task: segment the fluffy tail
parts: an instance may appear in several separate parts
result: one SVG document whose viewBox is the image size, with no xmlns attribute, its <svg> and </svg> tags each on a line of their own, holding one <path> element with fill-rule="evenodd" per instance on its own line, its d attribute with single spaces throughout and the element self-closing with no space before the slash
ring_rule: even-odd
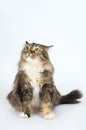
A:
<svg viewBox="0 0 86 130">
<path fill-rule="evenodd" d="M 77 100 L 80 99 L 82 96 L 81 92 L 78 90 L 74 90 L 72 91 L 68 94 L 67 95 L 63 95 L 60 100 L 60 104 L 73 104 L 81 102 Z"/>
</svg>

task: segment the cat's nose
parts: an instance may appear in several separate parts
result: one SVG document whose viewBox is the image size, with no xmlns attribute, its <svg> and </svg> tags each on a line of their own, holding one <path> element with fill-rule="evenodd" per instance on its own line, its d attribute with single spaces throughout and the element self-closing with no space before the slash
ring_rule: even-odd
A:
<svg viewBox="0 0 86 130">
<path fill-rule="evenodd" d="M 31 54 L 31 51 L 28 51 L 28 54 Z"/>
<path fill-rule="evenodd" d="M 33 52 L 29 51 L 28 54 L 28 56 L 33 56 Z"/>
</svg>

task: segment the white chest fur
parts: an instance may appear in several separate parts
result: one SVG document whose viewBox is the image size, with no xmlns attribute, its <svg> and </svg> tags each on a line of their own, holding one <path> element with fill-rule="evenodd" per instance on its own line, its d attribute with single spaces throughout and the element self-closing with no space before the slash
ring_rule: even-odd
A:
<svg viewBox="0 0 86 130">
<path fill-rule="evenodd" d="M 31 80 L 31 82 L 30 82 L 33 88 L 33 93 L 32 106 L 38 106 L 39 104 L 39 96 L 40 88 L 38 82 L 39 77 L 40 79 L 40 72 L 43 72 L 44 69 L 43 68 L 41 65 L 39 65 L 37 61 L 33 61 L 35 62 L 26 63 L 22 66 L 22 70 L 28 75 Z"/>
</svg>

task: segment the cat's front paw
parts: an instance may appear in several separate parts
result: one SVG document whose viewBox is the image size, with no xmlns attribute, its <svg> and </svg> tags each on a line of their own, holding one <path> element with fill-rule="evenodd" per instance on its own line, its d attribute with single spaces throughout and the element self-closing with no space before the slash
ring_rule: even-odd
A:
<svg viewBox="0 0 86 130">
<path fill-rule="evenodd" d="M 50 113 L 44 116 L 46 118 L 44 119 L 50 120 L 55 119 L 55 114 L 54 113 Z"/>
<path fill-rule="evenodd" d="M 22 112 L 23 113 L 20 113 L 19 117 L 24 118 L 28 118 L 28 115 Z"/>
</svg>

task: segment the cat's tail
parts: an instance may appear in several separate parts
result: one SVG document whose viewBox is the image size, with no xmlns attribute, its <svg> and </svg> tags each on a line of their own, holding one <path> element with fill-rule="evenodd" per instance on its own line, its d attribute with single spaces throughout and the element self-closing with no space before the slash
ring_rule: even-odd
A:
<svg viewBox="0 0 86 130">
<path fill-rule="evenodd" d="M 72 91 L 66 95 L 63 95 L 60 100 L 60 103 L 58 104 L 73 104 L 81 102 L 77 99 L 80 99 L 82 97 L 82 93 L 78 90 L 74 90 Z"/>
</svg>

